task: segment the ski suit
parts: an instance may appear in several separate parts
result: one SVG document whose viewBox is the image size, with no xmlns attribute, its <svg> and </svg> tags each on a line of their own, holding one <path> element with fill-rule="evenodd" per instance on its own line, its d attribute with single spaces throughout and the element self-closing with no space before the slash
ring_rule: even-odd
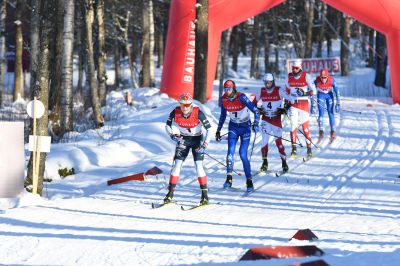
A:
<svg viewBox="0 0 400 266">
<path fill-rule="evenodd" d="M 174 137 L 172 126 L 173 125 L 179 129 L 180 134 L 180 138 L 177 144 L 175 152 L 174 161 L 170 176 L 169 189 L 174 189 L 178 181 L 182 165 L 188 154 L 191 149 L 198 177 L 198 181 L 201 189 L 207 189 L 207 177 L 203 167 L 204 153 L 195 150 L 203 145 L 207 146 L 211 137 L 210 130 L 211 126 L 205 114 L 196 106 L 194 106 L 192 112 L 187 116 L 184 115 L 179 107 L 176 107 L 170 114 L 166 123 L 166 131 L 173 139 Z M 207 134 L 203 135 L 203 127 L 205 128 Z"/>
<path fill-rule="evenodd" d="M 328 113 L 331 132 L 335 131 L 335 126 L 334 107 L 335 103 L 334 102 L 334 95 L 335 93 L 336 105 L 340 104 L 340 93 L 339 88 L 336 83 L 332 76 L 328 76 L 326 83 L 323 83 L 321 78 L 317 77 L 314 82 L 317 89 L 317 100 L 319 113 L 318 122 L 319 130 L 323 132 L 324 126 L 324 114 L 325 106 Z"/>
<path fill-rule="evenodd" d="M 316 94 L 315 86 L 310 75 L 303 71 L 297 76 L 295 76 L 290 72 L 286 81 L 286 89 L 289 96 L 289 100 L 291 104 L 290 111 L 291 133 L 291 139 L 292 143 L 296 143 L 297 133 L 297 129 L 299 124 L 302 126 L 303 132 L 306 138 L 307 149 L 311 149 L 311 137 L 309 127 L 310 110 L 309 103 L 309 98 Z M 310 104 L 313 104 L 312 100 Z"/>
<path fill-rule="evenodd" d="M 230 174 L 233 172 L 234 162 L 234 155 L 237 142 L 240 137 L 240 144 L 239 153 L 243 164 L 243 168 L 247 179 L 252 179 L 250 162 L 247 155 L 251 134 L 251 125 L 249 109 L 254 113 L 254 123 L 252 124 L 258 125 L 260 116 L 258 110 L 245 94 L 238 92 L 232 100 L 224 94 L 221 98 L 221 113 L 217 131 L 220 131 L 226 119 L 227 113 L 229 111 L 230 119 L 228 130 L 228 141 L 227 164 L 227 173 Z"/>
<path fill-rule="evenodd" d="M 262 147 L 261 151 L 263 160 L 267 159 L 268 153 L 268 145 L 270 137 L 275 137 L 275 142 L 277 147 L 281 158 L 286 160 L 286 155 L 284 147 L 282 143 L 282 128 L 281 113 L 278 112 L 278 108 L 282 108 L 284 99 L 289 97 L 285 90 L 277 86 L 275 86 L 272 91 L 268 91 L 265 87 L 261 88 L 259 97 L 257 97 L 257 101 L 261 101 L 262 105 L 262 112 L 261 110 L 262 118 L 261 124 L 262 142 Z"/>
</svg>

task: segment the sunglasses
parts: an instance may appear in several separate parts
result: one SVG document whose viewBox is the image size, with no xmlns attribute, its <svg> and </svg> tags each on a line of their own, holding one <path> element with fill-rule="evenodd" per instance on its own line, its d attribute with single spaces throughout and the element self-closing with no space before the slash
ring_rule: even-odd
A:
<svg viewBox="0 0 400 266">
<path fill-rule="evenodd" d="M 325 79 L 329 77 L 321 77 L 321 79 Z"/>
<path fill-rule="evenodd" d="M 190 103 L 186 104 L 182 103 L 179 105 L 182 107 L 189 107 L 193 104 Z"/>
<path fill-rule="evenodd" d="M 292 67 L 293 70 L 299 70 L 301 68 L 299 67 Z"/>
<path fill-rule="evenodd" d="M 234 89 L 229 87 L 224 87 L 224 90 L 227 91 L 232 91 Z"/>
</svg>

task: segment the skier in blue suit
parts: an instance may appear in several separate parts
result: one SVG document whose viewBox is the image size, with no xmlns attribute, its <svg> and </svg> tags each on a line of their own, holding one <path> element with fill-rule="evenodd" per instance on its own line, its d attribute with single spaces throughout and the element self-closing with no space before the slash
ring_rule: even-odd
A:
<svg viewBox="0 0 400 266">
<path fill-rule="evenodd" d="M 246 177 L 247 191 L 250 192 L 254 191 L 252 179 L 250 162 L 247 155 L 252 130 L 257 133 L 260 115 L 256 107 L 244 93 L 237 92 L 235 83 L 231 79 L 224 82 L 224 94 L 221 98 L 221 113 L 215 139 L 220 142 L 221 138 L 220 131 L 226 119 L 227 113 L 228 111 L 230 115 L 230 120 L 228 130 L 228 142 L 227 165 L 227 178 L 223 188 L 228 188 L 232 186 L 232 177 L 234 162 L 234 155 L 237 142 L 240 137 L 240 146 L 239 151 Z M 251 123 L 249 110 L 254 113 L 254 122 Z"/>
<path fill-rule="evenodd" d="M 328 70 L 324 69 L 320 71 L 320 76 L 316 78 L 314 82 L 317 89 L 317 96 L 319 115 L 318 120 L 319 130 L 319 134 L 318 143 L 322 140 L 324 136 L 324 110 L 326 109 L 328 113 L 331 132 L 331 137 L 330 142 L 332 142 L 336 137 L 334 110 L 335 109 L 336 113 L 340 113 L 340 91 L 333 77 L 329 75 Z M 316 112 L 315 108 L 312 108 L 311 113 L 315 113 Z M 336 100 L 336 105 L 334 99 L 334 95 Z"/>
</svg>

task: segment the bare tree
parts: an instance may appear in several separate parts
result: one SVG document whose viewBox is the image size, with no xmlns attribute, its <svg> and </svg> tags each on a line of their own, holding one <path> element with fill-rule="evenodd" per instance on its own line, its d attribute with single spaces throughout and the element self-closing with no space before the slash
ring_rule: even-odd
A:
<svg viewBox="0 0 400 266">
<path fill-rule="evenodd" d="M 132 58 L 132 54 L 130 49 L 128 37 L 130 20 L 130 16 L 131 14 L 129 10 L 127 10 L 125 22 L 124 36 L 125 50 L 126 53 L 128 58 L 128 62 L 130 70 L 131 76 L 131 83 L 134 88 L 138 88 L 139 87 L 136 80 L 135 69 L 135 64 L 133 59 Z"/>
<path fill-rule="evenodd" d="M 15 58 L 14 81 L 14 88 L 13 101 L 24 97 L 23 80 L 22 58 L 23 52 L 23 46 L 22 23 L 21 17 L 22 9 L 22 0 L 16 0 L 15 13 L 15 19 L 14 23 L 15 27 Z"/>
<path fill-rule="evenodd" d="M 98 51 L 97 55 L 98 66 L 97 77 L 99 89 L 99 95 L 101 106 L 104 106 L 106 101 L 106 93 L 107 91 L 106 86 L 107 76 L 105 66 L 106 55 L 105 40 L 105 35 L 106 33 L 104 19 L 104 0 L 95 0 L 95 7 L 96 13 L 98 32 L 97 36 L 98 46 L 97 44 Z"/>
<path fill-rule="evenodd" d="M 341 26 L 342 32 L 341 30 L 342 35 L 342 39 L 340 52 L 341 62 L 341 71 L 342 76 L 346 76 L 349 75 L 350 71 L 349 55 L 350 53 L 349 49 L 350 39 L 350 32 L 351 18 L 347 15 L 344 14 L 344 16 L 342 19 L 342 28 Z"/>
<path fill-rule="evenodd" d="M 196 0 L 196 6 L 195 41 L 195 64 L 194 87 L 194 98 L 198 100 L 202 103 L 206 102 L 207 76 L 208 38 L 208 0 Z"/>
<path fill-rule="evenodd" d="M 319 57 L 323 56 L 322 55 L 322 48 L 326 30 L 326 24 L 325 20 L 327 11 L 327 7 L 326 3 L 322 2 L 321 1 L 319 9 L 320 15 L 320 21 L 321 25 L 319 31 L 318 37 L 317 52 L 316 56 Z"/>
<path fill-rule="evenodd" d="M 74 0 L 64 1 L 64 8 L 65 12 L 64 19 L 64 36 L 62 68 L 62 81 L 61 100 L 60 98 L 61 106 L 61 133 L 63 134 L 73 130 L 73 83 L 72 85 L 73 77 L 73 53 L 74 31 Z"/>
<path fill-rule="evenodd" d="M 33 0 L 31 1 L 31 5 L 32 11 L 31 9 L 30 31 L 30 72 L 31 76 L 30 81 L 30 90 L 32 95 L 32 92 L 35 87 L 36 79 L 36 74 L 38 62 L 38 53 L 40 49 L 39 44 L 39 37 L 40 31 L 39 33 L 40 25 L 40 16 L 39 12 L 40 8 L 40 0 Z"/>
<path fill-rule="evenodd" d="M 368 67 L 373 67 L 374 63 L 374 44 L 375 30 L 371 29 L 369 30 L 368 41 L 369 48 L 368 59 Z"/>
<path fill-rule="evenodd" d="M 141 86 L 146 87 L 154 86 L 154 62 L 153 58 L 154 44 L 154 26 L 153 11 L 153 7 L 152 0 L 145 0 L 143 4 L 143 27 L 142 42 L 143 40 L 142 47 L 142 57 L 141 63 L 142 61 L 141 76 Z"/>
<path fill-rule="evenodd" d="M 85 45 L 83 41 L 84 35 L 84 9 L 82 1 L 77 0 L 79 1 L 75 1 L 75 13 L 76 33 L 75 42 L 76 48 L 78 52 L 78 74 L 77 89 L 76 89 L 79 95 L 83 96 L 83 75 L 85 67 L 84 58 L 85 60 Z"/>
<path fill-rule="evenodd" d="M 385 37 L 382 33 L 378 32 L 377 31 L 376 38 L 376 71 L 374 83 L 376 86 L 385 87 L 386 81 L 386 70 L 387 66 L 386 47 L 386 41 Z"/>
<path fill-rule="evenodd" d="M 0 107 L 2 106 L 3 100 L 3 93 L 5 86 L 4 87 L 4 82 L 6 67 L 6 59 L 5 54 L 6 56 L 5 47 L 5 31 L 6 33 L 5 27 L 6 9 L 6 5 L 7 1 L 5 0 L 0 0 Z"/>
<path fill-rule="evenodd" d="M 104 120 L 103 116 L 101 112 L 101 108 L 97 83 L 96 76 L 95 64 L 94 60 L 93 37 L 92 30 L 94 19 L 94 11 L 93 2 L 90 0 L 85 0 L 85 15 L 86 37 L 86 49 L 87 71 L 86 76 L 90 86 L 90 92 L 91 102 L 93 110 L 94 120 L 97 128 L 104 126 Z"/>
<path fill-rule="evenodd" d="M 304 57 L 309 58 L 312 56 L 312 36 L 313 30 L 312 32 L 313 27 L 314 13 L 314 4 L 315 6 L 314 0 L 307 0 L 306 2 L 307 22 L 305 48 Z"/>
<path fill-rule="evenodd" d="M 39 10 L 40 17 L 40 39 L 38 56 L 37 75 L 37 82 L 35 87 L 32 92 L 32 99 L 34 95 L 42 102 L 45 108 L 44 116 L 37 120 L 37 135 L 42 136 L 48 136 L 48 115 L 49 75 L 50 53 L 49 55 L 50 47 L 50 38 L 52 26 L 53 16 L 51 12 L 48 12 L 48 8 L 55 7 L 57 0 L 40 0 L 40 12 Z M 46 153 L 41 153 L 40 158 L 39 178 L 38 189 L 38 194 L 42 196 L 44 171 L 45 169 Z M 28 166 L 28 177 L 25 184 L 32 184 L 33 156 L 33 152 L 31 154 Z"/>
<path fill-rule="evenodd" d="M 267 13 L 263 13 L 262 17 L 263 23 L 261 24 L 262 30 L 262 34 L 264 41 L 264 72 L 269 72 L 270 70 L 270 64 L 269 60 L 270 50 L 270 44 L 268 27 L 269 23 L 268 22 L 268 17 Z"/>
<path fill-rule="evenodd" d="M 219 79 L 219 98 L 222 97 L 223 91 L 223 82 L 226 77 L 228 71 L 229 51 L 229 47 L 230 39 L 232 35 L 232 28 L 229 28 L 229 29 L 225 31 L 222 33 L 221 42 L 221 63 Z"/>
<path fill-rule="evenodd" d="M 232 30 L 231 42 L 233 47 L 232 48 L 232 64 L 231 68 L 235 71 L 237 71 L 238 67 L 238 59 L 240 51 L 239 49 L 240 49 L 239 43 L 240 41 L 239 31 L 239 27 L 237 24 Z"/>
<path fill-rule="evenodd" d="M 260 19 L 261 17 L 262 16 L 258 15 L 254 17 L 254 21 L 252 33 L 252 45 L 251 54 L 250 73 L 250 77 L 253 78 L 258 78 L 259 73 L 258 66 L 258 61 L 259 43 L 260 31 L 259 33 L 260 23 Z"/>
</svg>

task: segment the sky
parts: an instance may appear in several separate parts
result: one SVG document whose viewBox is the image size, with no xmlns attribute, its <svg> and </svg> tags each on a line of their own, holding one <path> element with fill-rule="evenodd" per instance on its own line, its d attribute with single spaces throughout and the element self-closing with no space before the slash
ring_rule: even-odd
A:
<svg viewBox="0 0 400 266">
<path fill-rule="evenodd" d="M 43 198 L 22 192 L 17 198 L 0 199 L 0 265 L 275 265 L 285 265 L 322 260 L 331 265 L 393 265 L 400 260 L 400 106 L 386 97 L 343 96 L 342 111 L 337 115 L 337 139 L 330 146 L 325 138 L 310 161 L 304 163 L 302 159 L 306 154 L 306 148 L 299 148 L 297 159 L 288 159 L 290 172 L 279 177 L 274 176 L 281 166 L 277 149 L 271 139 L 269 158 L 269 174 L 253 176 L 256 192 L 245 196 L 245 180 L 243 176 L 234 175 L 233 184 L 238 190 L 221 189 L 226 177 L 226 168 L 206 155 L 204 163 L 208 181 L 210 203 L 221 203 L 190 211 L 182 211 L 180 206 L 193 207 L 200 202 L 200 191 L 191 154 L 185 161 L 175 195 L 176 204 L 157 209 L 151 209 L 152 203 L 161 203 L 166 193 L 175 146 L 165 131 L 165 123 L 169 113 L 178 103 L 155 88 L 140 88 L 132 91 L 134 102 L 133 107 L 124 103 L 124 91 L 112 92 L 107 96 L 107 105 L 103 110 L 107 122 L 102 129 L 71 133 L 62 143 L 53 144 L 47 158 L 45 176 L 54 180 L 46 184 Z M 299 246 L 314 245 L 324 252 L 323 256 L 255 261 L 238 261 L 248 250 L 256 247 Z M 374 71 L 364 68 L 357 68 L 347 77 L 336 77 L 343 92 L 350 89 L 348 83 L 375 90 L 370 84 Z M 248 93 L 256 92 L 262 85 L 261 80 L 249 79 L 246 75 L 246 63 L 242 63 L 240 71 L 233 75 L 240 91 Z M 155 165 L 164 172 L 155 176 L 146 176 L 144 181 L 131 181 L 107 187 L 107 180 L 147 171 Z M 218 90 L 216 81 L 212 101 L 200 106 L 210 120 L 214 136 L 220 112 L 217 104 Z M 224 163 L 227 150 L 227 140 L 217 142 L 213 139 L 205 152 Z M 251 160 L 252 172 L 256 174 L 261 165 L 261 135 L 253 136 L 255 143 Z M 289 240 L 300 229 L 309 229 L 319 238 L 315 241 Z M 58 169 L 74 167 L 76 174 L 62 178 L 58 175 Z M 313 139 L 318 135 L 317 117 L 313 115 L 310 122 Z M 241 161 L 236 151 L 234 170 L 243 173 Z M 284 120 L 284 138 L 289 139 L 289 122 Z M 290 153 L 290 143 L 284 142 L 286 152 Z M 277 85 L 283 85 L 283 80 L 278 76 Z M 228 132 L 226 122 L 221 134 Z M 304 143 L 304 139 L 300 134 L 300 141 Z"/>
</svg>

